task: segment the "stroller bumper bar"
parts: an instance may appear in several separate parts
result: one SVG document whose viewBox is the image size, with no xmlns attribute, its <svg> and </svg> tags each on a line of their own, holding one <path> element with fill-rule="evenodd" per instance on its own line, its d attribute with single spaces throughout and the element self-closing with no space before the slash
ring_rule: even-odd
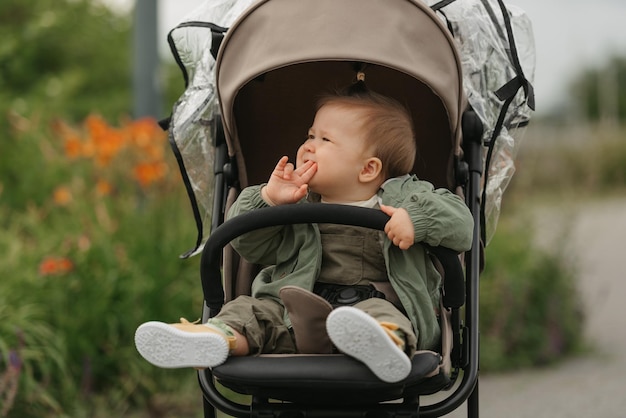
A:
<svg viewBox="0 0 626 418">
<path fill-rule="evenodd" d="M 220 257 L 222 248 L 235 238 L 253 230 L 280 225 L 306 223 L 331 223 L 365 227 L 374 229 L 383 230 L 390 217 L 379 210 L 335 204 L 315 204 L 313 205 L 287 205 L 265 208 L 244 214 L 229 220 L 213 231 L 203 250 L 200 269 L 205 302 L 210 310 L 210 316 L 217 314 L 224 303 L 224 292 L 222 287 L 220 265 Z M 436 256 L 443 265 L 445 270 L 452 269 L 453 273 L 448 275 L 459 279 L 445 280 L 445 298 L 451 302 L 445 306 L 457 308 L 464 304 L 464 289 L 462 268 L 458 260 L 458 253 L 445 247 L 433 247 L 426 245 L 429 252 Z"/>
<path fill-rule="evenodd" d="M 351 225 L 383 230 L 389 217 L 379 210 L 342 205 L 326 204 L 309 204 L 305 205 L 289 205 L 259 209 L 228 220 L 213 231 L 203 250 L 200 267 L 205 303 L 204 320 L 217 314 L 223 305 L 225 297 L 220 269 L 222 248 L 236 237 L 257 229 L 279 225 L 305 223 L 330 223 Z M 436 404 L 419 407 L 419 396 L 434 393 L 451 384 L 449 377 L 442 381 L 441 373 L 429 378 L 427 373 L 415 379 L 399 392 L 412 399 L 404 398 L 408 412 L 413 409 L 408 416 L 433 417 L 441 416 L 457 408 L 476 389 L 477 371 L 477 343 L 474 339 L 474 330 L 463 329 L 461 359 L 456 362 L 464 371 L 461 382 L 447 399 Z M 247 378 L 249 373 L 239 374 L 241 370 L 251 371 L 266 362 L 264 366 L 276 372 L 279 358 L 265 358 L 234 358 L 212 371 L 199 371 L 199 378 L 206 400 L 223 411 L 235 416 L 250 416 L 250 406 L 237 404 L 223 397 L 216 388 L 213 378 L 217 379 L 227 386 L 253 394 L 253 407 L 257 412 L 263 410 L 263 398 L 276 399 L 271 393 L 284 393 L 283 388 L 266 387 L 267 382 L 258 384 L 250 381 L 251 389 L 236 380 L 241 376 Z M 467 309 L 473 312 L 475 305 L 469 299 L 475 290 L 469 278 L 467 284 L 464 279 L 465 274 L 456 252 L 448 248 L 427 246 L 428 251 L 441 262 L 446 273 L 444 284 L 444 307 L 457 309 L 464 304 L 466 289 L 468 293 Z M 324 416 L 336 416 L 344 406 L 332 403 L 325 406 L 316 405 L 313 409 Z M 380 407 L 381 416 L 398 416 L 385 414 L 394 410 L 397 414 L 399 404 L 386 410 L 389 404 L 370 404 L 368 411 L 373 407 Z M 315 393 L 329 393 L 323 379 L 317 383 L 323 385 Z M 332 356 L 323 356 L 328 360 L 342 362 L 350 359 L 343 356 L 331 360 Z M 387 392 L 382 388 L 375 389 L 374 392 L 389 393 L 399 388 L 387 387 Z M 298 391 L 298 382 L 289 382 L 288 389 Z M 289 403 L 284 405 L 286 414 L 276 416 L 288 416 Z M 289 369 L 298 371 L 298 365 L 294 363 Z M 311 360 L 311 356 L 301 356 L 305 362 Z M 323 415 L 326 406 L 331 415 Z M 414 365 L 422 361 L 414 357 Z M 296 355 L 290 361 L 299 362 Z M 242 363 L 259 361 L 255 365 Z M 364 384 L 376 384 L 366 379 Z M 474 257 L 465 257 L 471 263 Z M 276 404 L 272 404 L 272 409 L 276 412 Z M 333 392 L 341 392 L 336 387 Z"/>
</svg>

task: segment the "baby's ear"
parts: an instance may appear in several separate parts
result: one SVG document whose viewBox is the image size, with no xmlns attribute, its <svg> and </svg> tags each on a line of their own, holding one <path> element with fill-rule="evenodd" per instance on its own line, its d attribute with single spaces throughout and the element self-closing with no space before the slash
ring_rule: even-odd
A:
<svg viewBox="0 0 626 418">
<path fill-rule="evenodd" d="M 363 166 L 362 170 L 359 175 L 359 180 L 364 183 L 370 182 L 378 179 L 382 172 L 382 163 L 380 159 L 376 157 L 369 157 L 365 162 Z"/>
</svg>

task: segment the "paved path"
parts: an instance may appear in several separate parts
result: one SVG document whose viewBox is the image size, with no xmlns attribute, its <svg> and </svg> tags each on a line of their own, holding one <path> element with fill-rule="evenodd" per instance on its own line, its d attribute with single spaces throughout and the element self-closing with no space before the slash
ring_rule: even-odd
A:
<svg viewBox="0 0 626 418">
<path fill-rule="evenodd" d="M 582 357 L 571 359 L 549 368 L 498 375 L 482 375 L 480 379 L 480 418 L 556 418 L 567 417 L 626 418 L 626 245 L 626 198 L 608 198 L 604 200 L 580 205 L 566 205 L 540 213 L 538 223 L 538 238 L 545 246 L 557 241 L 572 252 L 579 269 L 579 287 L 586 310 L 586 338 L 592 346 L 593 352 Z M 464 406 L 446 417 L 455 418 L 466 417 L 466 410 Z M 560 234 L 563 224 L 570 232 L 568 237 Z"/>
</svg>

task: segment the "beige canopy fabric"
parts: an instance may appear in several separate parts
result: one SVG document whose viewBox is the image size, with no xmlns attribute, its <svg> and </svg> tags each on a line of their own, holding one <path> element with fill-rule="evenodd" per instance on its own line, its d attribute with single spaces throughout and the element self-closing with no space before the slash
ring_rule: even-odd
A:
<svg viewBox="0 0 626 418">
<path fill-rule="evenodd" d="M 427 5 L 417 0 L 263 0 L 254 4 L 232 25 L 222 43 L 216 62 L 216 85 L 230 155 L 236 157 L 242 187 L 266 181 L 277 160 L 283 155 L 295 156 L 296 149 L 303 141 L 314 116 L 314 103 L 319 94 L 348 85 L 355 80 L 357 70 L 363 68 L 366 83 L 370 89 L 397 99 L 409 107 L 413 115 L 419 151 L 413 172 L 440 187 L 453 187 L 452 163 L 454 155 L 460 152 L 461 118 L 467 102 L 463 90 L 461 65 L 454 41 L 447 29 Z"/>
</svg>

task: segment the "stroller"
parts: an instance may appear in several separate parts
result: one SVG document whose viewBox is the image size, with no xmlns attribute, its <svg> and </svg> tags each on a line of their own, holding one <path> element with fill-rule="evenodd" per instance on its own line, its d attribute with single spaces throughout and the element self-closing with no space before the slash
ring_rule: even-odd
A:
<svg viewBox="0 0 626 418">
<path fill-rule="evenodd" d="M 439 2 L 431 7 L 418 0 L 263 0 L 259 1 L 211 0 L 189 19 L 171 31 L 168 38 L 173 54 L 183 71 L 187 88 L 175 106 L 167 127 L 191 202 L 199 234 L 195 247 L 182 257 L 201 253 L 201 280 L 204 297 L 203 322 L 217 314 L 224 303 L 250 291 L 251 283 L 260 267 L 245 262 L 229 245 L 230 240 L 252 230 L 279 224 L 316 222 L 346 224 L 382 230 L 388 218 L 381 211 L 337 205 L 290 205 L 261 209 L 225 222 L 224 215 L 245 186 L 265 182 L 279 156 L 294 153 L 314 115 L 314 98 L 320 93 L 354 82 L 357 72 L 366 73 L 368 88 L 406 104 L 415 120 L 418 155 L 413 171 L 420 178 L 463 195 L 475 219 L 473 248 L 463 256 L 445 248 L 431 248 L 443 278 L 441 317 L 442 339 L 440 352 L 422 351 L 413 356 L 410 376 L 397 383 L 382 382 L 363 365 L 346 356 L 306 354 L 232 357 L 221 366 L 197 372 L 204 400 L 205 417 L 215 417 L 217 409 L 235 417 L 433 417 L 446 415 L 467 401 L 468 416 L 478 417 L 478 280 L 482 264 L 482 250 L 487 238 L 485 231 L 485 206 L 496 214 L 501 193 L 486 193 L 486 173 L 496 173 L 495 191 L 504 190 L 516 144 L 509 133 L 528 122 L 533 90 L 518 61 L 500 75 L 510 82 L 504 100 L 481 94 L 485 81 L 475 74 L 469 74 L 476 90 L 463 88 L 467 73 L 453 32 L 456 16 L 467 16 L 467 8 L 441 10 L 452 1 Z M 420 398 L 448 389 L 446 399 L 422 406 Z M 512 32 L 505 45 L 498 37 L 498 50 L 506 49 L 507 64 L 511 58 Z M 235 400 L 223 388 L 248 396 L 251 402 Z M 497 22 L 499 30 L 510 17 L 507 11 Z M 489 100 L 498 102 L 495 117 L 490 110 Z M 486 197 L 496 195 L 495 203 Z"/>
</svg>

